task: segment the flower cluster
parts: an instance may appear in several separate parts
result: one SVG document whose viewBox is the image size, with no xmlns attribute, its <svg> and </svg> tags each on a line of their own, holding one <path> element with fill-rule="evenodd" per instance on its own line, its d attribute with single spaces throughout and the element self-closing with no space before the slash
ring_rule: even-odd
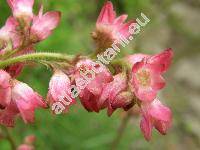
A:
<svg viewBox="0 0 200 150">
<path fill-rule="evenodd" d="M 7 0 L 7 1 L 9 5 L 12 10 L 13 15 L 8 18 L 5 24 L 0 30 L 0 54 L 2 55 L 9 56 L 9 52 L 14 53 L 15 51 L 15 56 L 34 52 L 34 44 L 43 40 L 47 38 L 58 25 L 60 21 L 61 14 L 57 11 L 53 11 L 43 14 L 43 6 L 41 6 L 41 7 L 38 14 L 37 15 L 33 14 L 32 8 L 33 9 L 34 0 Z M 19 75 L 22 69 L 24 64 L 22 63 L 17 63 L 17 64 L 7 67 L 6 70 L 13 76 L 11 77 L 15 77 Z"/>
<path fill-rule="evenodd" d="M 173 57 L 173 53 L 172 49 L 168 49 L 156 55 L 136 54 L 126 56 L 115 61 L 107 66 L 101 63 L 97 64 L 90 56 L 72 56 L 44 53 L 37 53 L 33 50 L 35 44 L 47 38 L 57 26 L 60 20 L 60 12 L 54 11 L 43 14 L 43 7 L 41 6 L 38 15 L 33 14 L 33 8 L 34 0 L 7 0 L 9 5 L 12 10 L 13 15 L 8 18 L 4 27 L 0 29 L 0 95 L 0 124 L 11 127 L 14 126 L 15 118 L 19 114 L 26 124 L 34 122 L 34 111 L 38 108 L 47 108 L 47 106 L 55 107 L 54 103 L 58 103 L 63 104 L 61 109 L 66 113 L 71 105 L 75 104 L 75 98 L 72 94 L 74 84 L 76 85 L 81 103 L 86 110 L 90 112 L 99 112 L 103 109 L 107 109 L 108 116 L 111 116 L 116 109 L 121 108 L 126 111 L 138 105 L 142 118 L 140 125 L 141 130 L 146 140 L 150 140 L 153 126 L 162 134 L 166 134 L 172 122 L 172 114 L 170 109 L 162 104 L 157 97 L 159 90 L 163 89 L 165 85 L 165 81 L 162 76 L 169 68 Z M 119 33 L 125 37 L 130 36 L 129 27 L 134 21 L 125 22 L 127 15 L 116 16 L 112 3 L 108 0 L 103 7 L 97 20 L 96 27 L 92 33 L 92 37 L 96 44 L 97 50 L 94 54 L 101 53 L 107 48 L 111 46 L 113 42 L 119 39 Z M 49 90 L 45 101 L 39 94 L 26 84 L 19 81 L 16 78 L 20 73 L 27 61 L 43 61 L 44 64 L 50 66 L 54 72 L 49 84 Z M 83 73 L 88 78 L 91 82 L 83 81 Z"/>
</svg>

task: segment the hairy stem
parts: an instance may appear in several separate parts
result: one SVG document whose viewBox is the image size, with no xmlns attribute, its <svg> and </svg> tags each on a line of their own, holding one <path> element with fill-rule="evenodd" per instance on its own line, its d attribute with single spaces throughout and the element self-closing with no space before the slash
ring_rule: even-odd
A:
<svg viewBox="0 0 200 150">
<path fill-rule="evenodd" d="M 6 60 L 0 62 L 0 68 L 3 68 L 16 63 L 30 61 L 37 61 L 41 60 L 52 61 L 61 61 L 70 62 L 74 60 L 72 59 L 76 58 L 72 55 L 68 55 L 57 53 L 50 53 L 43 52 L 39 53 L 34 53 L 23 55 L 21 55 L 16 57 L 10 58 Z"/>
<path fill-rule="evenodd" d="M 121 121 L 121 123 L 118 129 L 116 138 L 114 139 L 111 146 L 111 150 L 115 150 L 117 147 L 119 143 L 126 128 L 126 127 L 131 115 L 128 113 L 126 113 L 126 115 Z"/>
</svg>

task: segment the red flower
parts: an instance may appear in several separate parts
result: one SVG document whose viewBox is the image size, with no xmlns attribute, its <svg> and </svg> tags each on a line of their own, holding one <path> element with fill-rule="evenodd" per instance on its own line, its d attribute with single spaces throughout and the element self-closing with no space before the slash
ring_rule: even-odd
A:
<svg viewBox="0 0 200 150">
<path fill-rule="evenodd" d="M 10 84 L 11 79 L 10 75 L 6 72 L 2 70 L 0 70 L 0 109 L 3 109 L 4 108 L 10 103 L 11 99 L 11 82 Z"/>
<path fill-rule="evenodd" d="M 92 111 L 99 112 L 99 110 L 104 108 L 105 106 L 98 104 L 99 99 L 101 95 L 103 88 L 106 84 L 113 80 L 113 78 L 111 74 L 107 68 L 105 66 L 96 64 L 92 61 L 88 59 L 84 60 L 82 60 L 77 63 L 76 67 L 75 78 L 76 86 L 79 88 L 80 92 L 79 96 L 82 104 L 88 111 Z"/>
<path fill-rule="evenodd" d="M 111 46 L 114 42 L 114 41 L 119 42 L 120 38 L 121 39 L 120 35 L 124 36 L 125 38 L 130 36 L 129 27 L 134 21 L 129 21 L 128 23 L 124 23 L 128 16 L 128 15 L 125 14 L 118 17 L 116 17 L 116 12 L 114 11 L 112 3 L 109 1 L 105 3 L 101 11 L 96 23 L 96 29 L 93 33 L 92 35 L 97 44 L 98 48 L 107 48 Z"/>
<path fill-rule="evenodd" d="M 173 55 L 173 51 L 170 49 L 168 49 L 161 53 L 156 55 L 150 56 L 136 55 L 134 59 L 138 61 L 133 65 L 132 72 L 132 84 L 135 95 L 142 101 L 149 101 L 149 102 L 155 99 L 157 94 L 158 90 L 162 89 L 165 85 L 165 82 L 162 76 L 163 73 L 166 72 L 170 65 Z"/>
<path fill-rule="evenodd" d="M 49 91 L 47 97 L 47 98 L 49 102 L 51 107 L 55 102 L 60 102 L 64 105 L 66 109 L 64 110 L 67 111 L 69 107 L 69 106 L 75 103 L 75 101 L 71 96 L 71 83 L 69 77 L 61 71 L 57 70 L 56 70 L 50 81 L 49 86 Z"/>
<path fill-rule="evenodd" d="M 98 105 L 106 105 L 108 108 L 108 116 L 111 116 L 115 109 L 120 108 L 124 108 L 132 102 L 132 99 L 126 96 L 128 95 L 124 94 L 127 87 L 128 86 L 127 81 L 126 74 L 122 73 L 121 73 L 119 74 L 118 74 L 113 77 L 115 79 L 111 82 L 106 84 L 103 89 L 101 96 L 98 102 Z"/>
<path fill-rule="evenodd" d="M 17 21 L 12 17 L 9 17 L 6 22 L 5 26 L 3 26 L 0 30 L 0 54 L 4 53 L 6 51 L 4 50 L 10 49 L 14 49 L 18 47 L 21 43 L 21 39 L 19 34 L 16 29 L 19 25 Z"/>
<path fill-rule="evenodd" d="M 143 133 L 146 140 L 150 140 L 151 138 L 152 128 L 155 127 L 160 133 L 164 135 L 170 127 L 172 122 L 172 114 L 170 109 L 162 104 L 158 99 L 155 99 L 152 103 L 148 104 L 142 104 L 142 108 L 141 106 L 142 111 L 142 115 L 143 117 L 140 124 L 141 130 Z"/>
<path fill-rule="evenodd" d="M 19 114 L 23 119 L 25 123 L 32 123 L 34 120 L 34 113 L 35 109 L 40 107 L 45 108 L 46 106 L 46 105 L 42 99 L 42 97 L 35 92 L 34 92 L 32 88 L 30 88 L 27 84 L 14 80 L 13 82 L 12 89 L 11 100 L 9 104 L 5 109 L 0 112 L 0 123 L 4 125 L 12 127 L 13 125 L 14 127 L 14 120 L 16 115 Z"/>
<path fill-rule="evenodd" d="M 33 91 L 33 89 L 26 84 L 15 80 L 14 83 L 12 90 L 12 99 L 16 104 L 16 105 L 20 112 L 20 114 L 22 117 L 24 121 L 24 122 L 28 123 L 29 122 L 33 122 L 34 120 L 34 110 L 39 107 L 41 107 L 45 108 L 46 106 L 46 105 L 43 100 L 41 96 L 37 93 Z"/>
</svg>

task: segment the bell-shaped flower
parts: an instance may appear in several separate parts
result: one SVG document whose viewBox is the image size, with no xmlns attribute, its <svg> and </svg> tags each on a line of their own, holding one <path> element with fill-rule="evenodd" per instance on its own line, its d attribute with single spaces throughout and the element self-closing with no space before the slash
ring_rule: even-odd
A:
<svg viewBox="0 0 200 150">
<path fill-rule="evenodd" d="M 165 81 L 162 76 L 163 73 L 167 71 L 171 63 L 173 55 L 173 51 L 170 49 L 168 49 L 156 55 L 151 56 L 147 56 L 143 58 L 142 59 L 143 56 L 136 57 L 135 60 L 138 58 L 138 60 L 141 59 L 143 60 L 139 61 L 138 61 L 133 65 L 132 70 L 132 77 L 131 84 L 133 87 L 134 94 L 142 101 L 152 101 L 156 98 L 158 90 L 162 89 L 165 85 Z"/>
<path fill-rule="evenodd" d="M 53 75 L 49 83 L 49 89 L 47 97 L 49 103 L 51 107 L 54 103 L 59 102 L 65 107 L 65 111 L 68 111 L 68 109 L 71 105 L 75 103 L 75 101 L 73 97 L 72 99 L 71 92 L 71 82 L 69 78 L 66 74 L 59 70 L 56 70 Z"/>
<path fill-rule="evenodd" d="M 35 109 L 40 108 L 38 107 L 45 108 L 46 108 L 46 103 L 45 103 L 40 95 L 34 91 L 33 90 L 33 89 L 26 84 L 15 80 L 14 82 L 13 80 L 12 95 L 12 99 L 16 104 L 16 105 L 19 110 L 20 114 L 22 117 L 25 123 L 32 123 L 34 120 L 34 113 Z"/>
<path fill-rule="evenodd" d="M 141 110 L 142 115 L 142 119 L 140 123 L 140 127 L 143 134 L 146 140 L 150 140 L 151 139 L 152 131 L 153 127 L 157 129 L 161 134 L 165 135 L 170 127 L 172 122 L 172 113 L 170 109 L 162 104 L 158 99 L 155 99 L 152 103 L 148 103 L 142 104 L 141 108 L 142 112 Z"/>
<path fill-rule="evenodd" d="M 98 102 L 98 105 L 106 105 L 106 106 L 108 109 L 107 113 L 109 117 L 110 116 L 111 116 L 115 109 L 120 108 L 124 108 L 132 102 L 132 99 L 129 99 L 128 96 L 126 100 L 123 98 L 126 97 L 124 94 L 121 94 L 127 89 L 128 85 L 127 78 L 125 73 L 120 73 L 112 77 L 115 79 L 112 82 L 108 83 L 104 86 L 103 90 Z"/>
<path fill-rule="evenodd" d="M 11 99 L 11 78 L 9 74 L 3 70 L 0 70 L 0 109 L 3 109 L 10 103 Z"/>
<path fill-rule="evenodd" d="M 46 104 L 43 100 L 41 96 L 37 93 L 30 87 L 26 84 L 18 81 L 17 80 L 13 80 L 12 83 L 11 100 L 9 104 L 5 109 L 0 112 L 0 124 L 7 125 L 5 126 L 13 127 L 15 122 L 15 117 L 18 113 L 21 116 L 25 123 L 32 123 L 34 120 L 34 113 L 35 109 L 39 108 L 46 108 L 47 105 Z"/>
<path fill-rule="evenodd" d="M 97 64 L 91 60 L 87 59 L 86 59 L 78 62 L 76 66 L 74 78 L 75 78 L 76 85 L 80 92 L 79 93 L 79 97 L 83 106 L 89 111 L 92 111 L 99 112 L 99 110 L 104 108 L 107 107 L 102 104 L 99 104 L 98 102 L 104 86 L 108 83 L 112 81 L 113 79 L 112 75 L 107 68 L 103 65 Z"/>
</svg>

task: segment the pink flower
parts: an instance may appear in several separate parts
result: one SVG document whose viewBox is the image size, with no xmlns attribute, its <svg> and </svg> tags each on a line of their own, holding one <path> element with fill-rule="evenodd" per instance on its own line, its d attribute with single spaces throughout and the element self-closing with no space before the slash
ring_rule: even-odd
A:
<svg viewBox="0 0 200 150">
<path fill-rule="evenodd" d="M 70 106 L 71 105 L 75 103 L 75 99 L 71 97 L 71 83 L 69 77 L 61 71 L 57 70 L 56 70 L 50 81 L 49 86 L 49 91 L 47 97 L 47 98 L 49 102 L 51 107 L 55 102 L 61 102 L 65 107 L 66 108 L 65 111 L 67 111 Z"/>
<path fill-rule="evenodd" d="M 157 55 L 150 56 L 136 55 L 134 59 L 132 58 L 133 61 L 135 58 L 136 63 L 133 65 L 132 72 L 132 79 L 131 81 L 135 95 L 142 101 L 150 101 L 154 100 L 157 94 L 158 90 L 162 89 L 165 85 L 165 82 L 162 76 L 163 73 L 167 71 L 171 63 L 171 62 L 173 55 L 173 51 L 170 49 L 168 49 Z"/>
<path fill-rule="evenodd" d="M 110 47 L 113 43 L 115 41 L 119 42 L 120 39 L 123 39 L 119 36 L 121 35 L 126 38 L 130 36 L 129 27 L 134 21 L 129 21 L 128 23 L 124 23 L 128 16 L 128 15 L 125 14 L 120 16 L 116 18 L 116 12 L 114 11 L 112 3 L 109 1 L 105 3 L 101 11 L 96 23 L 96 28 L 95 32 L 92 33 L 92 37 L 93 37 L 99 49 L 100 48 L 106 48 Z"/>
<path fill-rule="evenodd" d="M 34 113 L 35 109 L 40 107 L 45 108 L 46 108 L 46 105 L 42 99 L 42 97 L 35 92 L 34 92 L 32 88 L 30 88 L 27 84 L 14 80 L 12 86 L 11 96 L 11 100 L 9 104 L 4 110 L 0 112 L 0 124 L 1 124 L 12 127 L 14 126 L 14 120 L 16 115 L 19 114 L 23 119 L 25 123 L 32 123 L 34 120 Z"/>
<path fill-rule="evenodd" d="M 31 18 L 32 20 L 33 14 L 32 10 L 33 8 L 34 0 L 7 0 L 7 1 L 9 5 L 12 10 L 13 14 L 13 16 L 19 19 L 24 18 L 26 22 L 26 19 L 30 20 Z"/>
<path fill-rule="evenodd" d="M 34 150 L 34 147 L 31 145 L 26 144 L 22 144 L 18 146 L 17 150 Z"/>
<path fill-rule="evenodd" d="M 45 39 L 49 36 L 50 36 L 52 32 L 58 25 L 60 21 L 61 15 L 61 13 L 57 11 L 48 12 L 43 15 L 43 7 L 41 7 L 40 11 L 38 15 L 39 16 L 34 17 L 31 29 L 31 39 L 34 43 L 35 42 L 41 41 Z"/>
<path fill-rule="evenodd" d="M 0 109 L 3 109 L 4 108 L 10 103 L 11 99 L 11 82 L 10 84 L 11 79 L 10 75 L 6 72 L 2 70 L 0 70 Z"/>
<path fill-rule="evenodd" d="M 172 122 L 172 114 L 170 109 L 162 104 L 158 99 L 155 99 L 152 103 L 148 104 L 142 104 L 142 108 L 141 106 L 143 118 L 142 119 L 140 125 L 142 133 L 143 133 L 146 140 L 150 140 L 151 139 L 152 129 L 154 126 L 161 134 L 165 135 L 170 127 Z"/>
<path fill-rule="evenodd" d="M 10 49 L 14 49 L 18 47 L 21 43 L 21 38 L 19 32 L 17 31 L 17 27 L 19 26 L 18 22 L 12 17 L 9 17 L 6 22 L 5 26 L 3 26 L 0 30 L 0 54 L 4 53 L 5 50 Z"/>
<path fill-rule="evenodd" d="M 107 68 L 103 65 L 96 64 L 96 63 L 88 59 L 84 60 L 82 60 L 77 63 L 76 67 L 76 71 L 74 76 L 76 84 L 76 85 L 80 91 L 79 97 L 83 106 L 89 111 L 92 111 L 99 112 L 99 110 L 105 108 L 105 106 L 103 105 L 98 104 L 99 99 L 102 92 L 103 88 L 105 85 L 113 80 L 113 78 L 111 74 Z"/>
<path fill-rule="evenodd" d="M 15 80 L 14 83 L 12 90 L 12 100 L 16 103 L 17 107 L 18 108 L 23 119 L 25 123 L 32 123 L 34 120 L 34 113 L 35 109 L 39 107 L 44 108 L 46 107 L 46 105 L 43 100 L 41 96 L 37 93 L 33 91 L 33 89 L 26 84 Z"/>
<path fill-rule="evenodd" d="M 121 93 L 126 90 L 128 86 L 126 74 L 124 73 L 120 73 L 112 77 L 115 79 L 111 82 L 106 84 L 104 87 L 98 102 L 98 105 L 103 106 L 101 105 L 106 105 L 108 108 L 108 113 L 107 111 L 108 116 L 111 116 L 115 109 L 120 108 L 124 108 L 132 102 L 132 99 L 130 99 L 125 95 Z M 128 99 L 123 99 L 126 97 Z"/>
</svg>

